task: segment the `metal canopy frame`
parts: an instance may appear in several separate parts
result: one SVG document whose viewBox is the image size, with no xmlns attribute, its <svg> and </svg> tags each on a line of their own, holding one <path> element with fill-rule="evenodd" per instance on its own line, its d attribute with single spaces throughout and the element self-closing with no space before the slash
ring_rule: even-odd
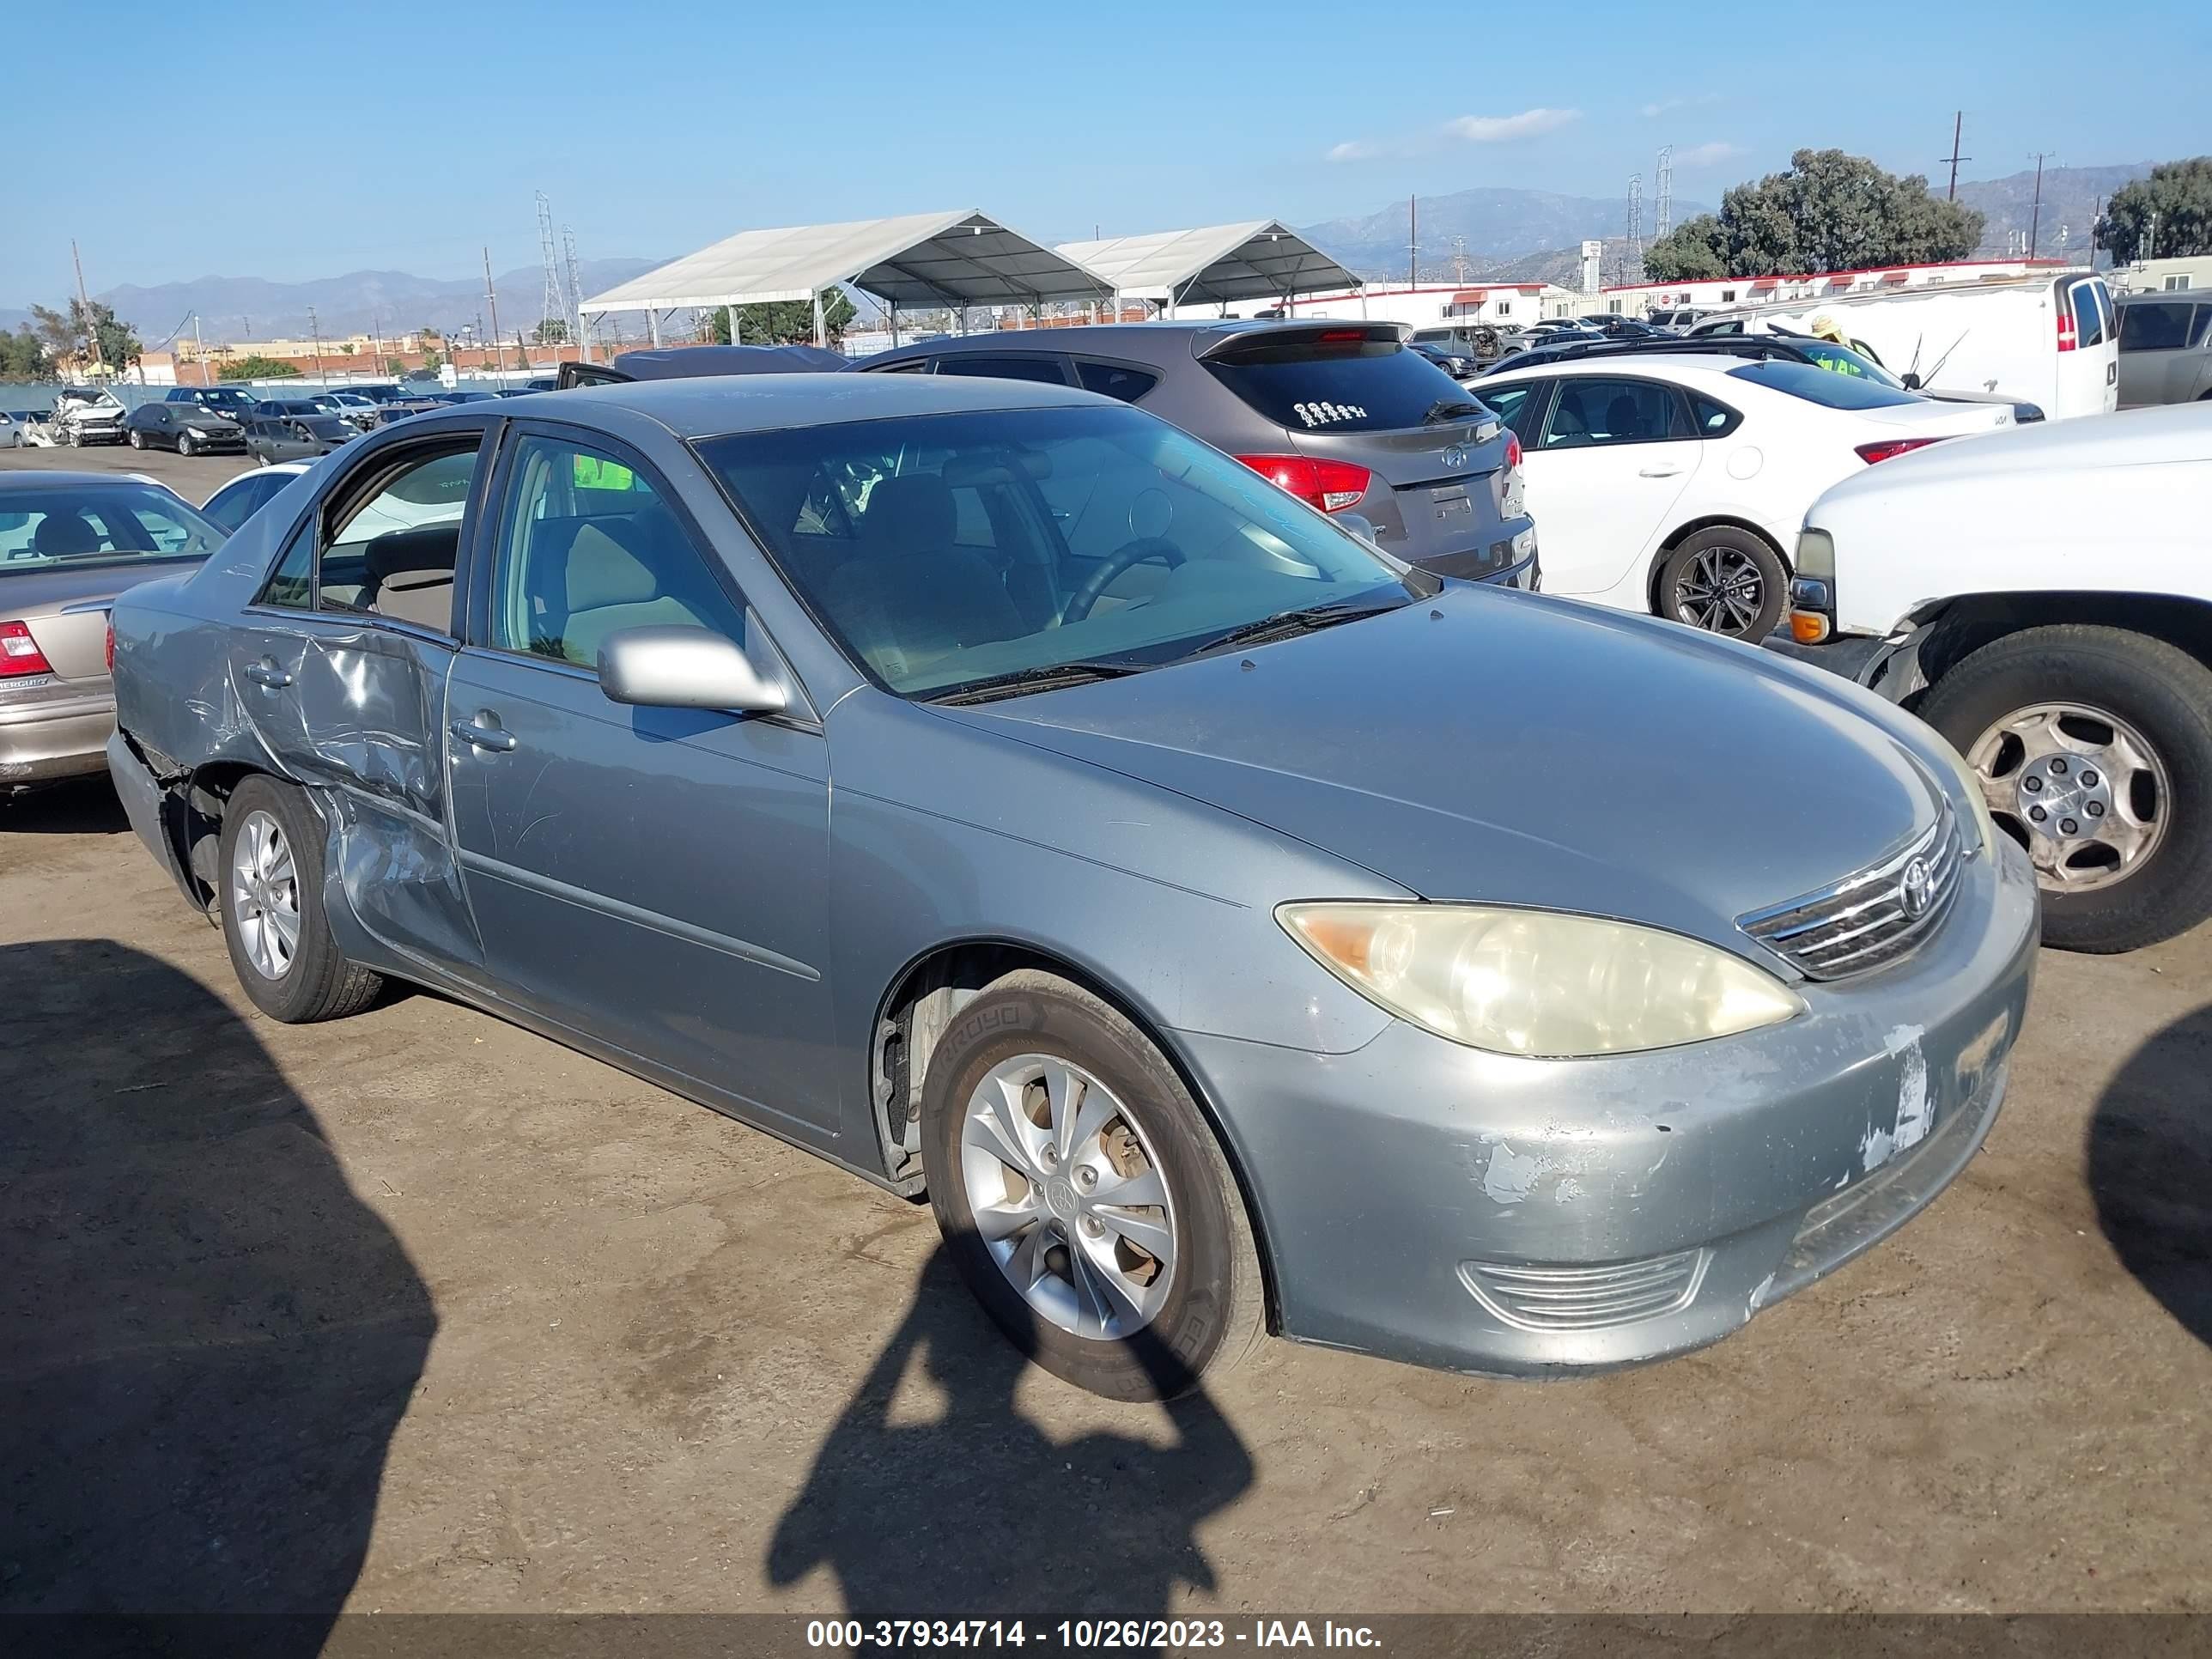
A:
<svg viewBox="0 0 2212 1659">
<path fill-rule="evenodd" d="M 1221 304 L 1254 299 L 1291 299 L 1300 294 L 1359 289 L 1362 279 L 1278 221 L 1261 221 L 1063 244 L 1056 251 L 1109 281 L 1118 294 L 1161 301 L 1164 305 Z"/>
</svg>

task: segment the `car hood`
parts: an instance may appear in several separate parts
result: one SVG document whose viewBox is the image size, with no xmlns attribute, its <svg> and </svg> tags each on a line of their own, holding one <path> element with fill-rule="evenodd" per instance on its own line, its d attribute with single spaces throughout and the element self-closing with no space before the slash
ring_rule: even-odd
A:
<svg viewBox="0 0 2212 1659">
<path fill-rule="evenodd" d="M 1807 893 L 1866 866 L 1932 823 L 1937 805 L 1929 775 L 1886 727 L 1812 670 L 1674 625 L 1566 602 L 1457 586 L 1389 615 L 1130 678 L 972 707 L 939 708 L 944 716 L 1170 788 L 1297 838 L 1432 900 L 1486 900 L 1620 916 L 1741 948 L 1733 918 Z"/>
</svg>

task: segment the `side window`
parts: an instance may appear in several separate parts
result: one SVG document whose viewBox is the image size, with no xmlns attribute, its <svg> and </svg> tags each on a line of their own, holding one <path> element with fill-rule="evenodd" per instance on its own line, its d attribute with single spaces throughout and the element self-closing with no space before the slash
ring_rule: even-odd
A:
<svg viewBox="0 0 2212 1659">
<path fill-rule="evenodd" d="M 1159 375 L 1146 370 L 1111 363 L 1079 360 L 1076 364 L 1079 382 L 1085 390 L 1133 404 L 1139 400 L 1158 383 Z"/>
<path fill-rule="evenodd" d="M 1541 392 L 1551 383 L 1539 380 L 1507 386 L 1486 388 L 1481 391 L 1481 400 L 1520 438 L 1525 447 L 1532 443 L 1531 424 L 1534 413 L 1541 409 L 1544 400 Z"/>
<path fill-rule="evenodd" d="M 314 609 L 314 545 L 313 526 L 303 526 L 292 539 L 276 568 L 263 589 L 259 603 L 296 611 Z"/>
<path fill-rule="evenodd" d="M 924 356 L 885 366 L 875 373 L 918 373 L 928 368 L 929 360 Z"/>
<path fill-rule="evenodd" d="M 321 547 L 315 575 L 316 607 L 389 617 L 450 634 L 454 575 L 463 520 L 478 465 L 478 447 L 465 447 L 404 460 L 367 495 L 344 508 Z"/>
<path fill-rule="evenodd" d="M 618 629 L 647 625 L 697 625 L 742 641 L 743 617 L 672 512 L 645 477 L 626 463 L 565 440 L 532 435 L 517 446 L 498 531 L 487 643 L 496 648 L 593 668 L 603 640 Z"/>
<path fill-rule="evenodd" d="M 1740 413 L 1701 395 L 1692 394 L 1692 407 L 1698 437 L 1705 438 L 1724 436 L 1736 428 L 1742 418 Z"/>
<path fill-rule="evenodd" d="M 2122 353 L 2183 349 L 2191 333 L 2191 307 L 2185 303 L 2161 302 L 2138 302 L 2121 307 L 2119 347 Z"/>
<path fill-rule="evenodd" d="M 942 374 L 1015 380 L 1055 385 L 1066 385 L 1066 377 L 1056 357 L 1014 356 L 964 353 L 944 356 L 938 360 L 938 373 Z"/>
<path fill-rule="evenodd" d="M 1545 426 L 1541 448 L 1551 450 L 1657 441 L 1692 435 L 1686 430 L 1677 399 L 1671 386 L 1655 381 L 1571 377 L 1561 381 L 1559 393 Z"/>
<path fill-rule="evenodd" d="M 2189 349 L 2197 349 L 2204 344 L 2209 327 L 2212 327 L 2212 305 L 2199 304 L 2194 309 L 2193 317 L 2186 343 Z"/>
</svg>

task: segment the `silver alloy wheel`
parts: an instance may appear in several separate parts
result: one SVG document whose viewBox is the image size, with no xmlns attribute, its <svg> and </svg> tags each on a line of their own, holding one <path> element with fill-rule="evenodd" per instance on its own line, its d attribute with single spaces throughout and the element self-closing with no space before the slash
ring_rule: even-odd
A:
<svg viewBox="0 0 2212 1659">
<path fill-rule="evenodd" d="M 1678 619 L 1696 628 L 1740 638 L 1752 627 L 1765 605 L 1765 578 L 1755 561 L 1741 550 L 1723 545 L 1702 549 L 1692 556 L 1689 567 L 1675 584 L 1675 607 Z"/>
<path fill-rule="evenodd" d="M 2164 838 L 2171 788 L 2166 769 L 2154 748 L 2129 723 L 2099 708 L 2071 702 L 2052 702 L 2017 709 L 1990 726 L 1967 753 L 1991 813 L 2026 844 L 2042 890 L 2069 894 L 2093 890 L 2127 878 L 2151 855 Z"/>
<path fill-rule="evenodd" d="M 263 976 L 274 981 L 285 977 L 297 953 L 301 928 L 298 879 L 290 848 L 280 824 L 270 813 L 257 810 L 246 815 L 234 842 L 230 876 L 231 915 L 248 960 Z"/>
<path fill-rule="evenodd" d="M 960 1129 L 964 1189 L 978 1233 L 1000 1270 L 1036 1314 L 1075 1335 L 1100 1340 L 1122 1340 L 1158 1316 L 1174 1281 L 1179 1235 L 1174 1200 L 1140 1123 L 1113 1092 L 1086 1070 L 1056 1057 L 1029 1053 L 994 1066 L 970 1095 Z"/>
</svg>

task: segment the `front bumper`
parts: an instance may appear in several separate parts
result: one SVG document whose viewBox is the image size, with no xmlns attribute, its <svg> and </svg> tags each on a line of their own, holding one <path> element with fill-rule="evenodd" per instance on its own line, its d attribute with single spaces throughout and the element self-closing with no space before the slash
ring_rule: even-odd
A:
<svg viewBox="0 0 2212 1659">
<path fill-rule="evenodd" d="M 64 695 L 39 697 L 11 705 L 0 701 L 0 789 L 97 773 L 106 769 L 105 744 L 114 726 L 114 706 L 112 692 L 90 696 Z"/>
<path fill-rule="evenodd" d="M 1809 1012 L 1784 1025 L 1723 1041 L 1596 1060 L 1535 1061 L 1480 1054 L 1395 1022 L 1361 1051 L 1333 1056 L 1182 1033 L 1184 1056 L 1221 1112 L 1255 1199 L 1285 1335 L 1415 1363 L 1482 1374 L 1544 1376 L 1647 1362 L 1718 1340 L 1766 1306 L 1866 1250 L 1934 1200 L 1984 1140 L 2002 1102 L 2005 1063 L 2029 999 L 2038 932 L 2035 884 L 2023 854 L 2003 837 L 1967 865 L 1958 898 L 1939 933 L 1911 958 L 1856 981 L 1801 985 Z"/>
</svg>

